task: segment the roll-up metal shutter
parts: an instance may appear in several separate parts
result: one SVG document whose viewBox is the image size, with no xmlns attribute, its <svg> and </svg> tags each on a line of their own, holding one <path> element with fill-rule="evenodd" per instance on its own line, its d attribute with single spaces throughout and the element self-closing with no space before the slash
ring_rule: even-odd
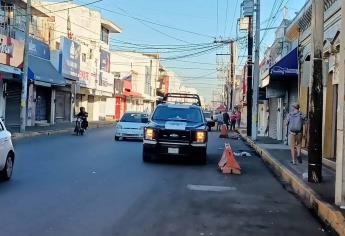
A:
<svg viewBox="0 0 345 236">
<path fill-rule="evenodd" d="M 278 111 L 277 113 L 278 105 L 278 98 L 270 98 L 269 101 L 269 137 L 274 138 L 272 139 L 277 139 L 277 117 Z"/>
<path fill-rule="evenodd" d="M 87 109 L 86 112 L 88 112 L 88 120 L 92 121 L 93 119 L 93 114 L 94 96 L 90 95 L 88 97 Z"/>
<path fill-rule="evenodd" d="M 69 92 L 61 91 L 56 91 L 56 95 L 55 98 L 56 102 L 55 105 L 56 107 L 55 112 L 55 116 L 56 122 L 67 121 L 69 121 L 70 120 L 71 104 L 70 105 L 71 100 L 71 96 Z"/>
<path fill-rule="evenodd" d="M 6 127 L 10 129 L 10 130 L 15 129 L 20 127 L 20 111 L 21 93 L 22 87 L 21 83 L 13 82 L 7 82 L 6 85 L 6 102 L 5 115 L 5 119 Z"/>
</svg>

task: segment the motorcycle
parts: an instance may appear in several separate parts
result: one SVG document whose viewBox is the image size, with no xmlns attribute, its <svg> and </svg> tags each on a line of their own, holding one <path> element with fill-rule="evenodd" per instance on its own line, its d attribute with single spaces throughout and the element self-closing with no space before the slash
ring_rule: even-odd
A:
<svg viewBox="0 0 345 236">
<path fill-rule="evenodd" d="M 81 117 L 77 117 L 76 122 L 75 132 L 77 136 L 82 135 L 84 134 L 85 130 L 83 127 L 83 119 Z"/>
</svg>

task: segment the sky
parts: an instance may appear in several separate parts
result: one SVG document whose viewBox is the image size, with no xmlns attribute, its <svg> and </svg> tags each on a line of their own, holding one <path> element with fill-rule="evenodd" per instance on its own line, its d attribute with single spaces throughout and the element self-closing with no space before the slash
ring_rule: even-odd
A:
<svg viewBox="0 0 345 236">
<path fill-rule="evenodd" d="M 88 6 L 92 8 L 101 11 L 104 17 L 112 21 L 122 29 L 122 33 L 112 35 L 112 45 L 113 50 L 127 50 L 160 53 L 162 59 L 161 64 L 177 74 L 186 86 L 195 87 L 207 101 L 212 101 L 212 91 L 219 88 L 220 81 L 217 77 L 217 64 L 229 62 L 229 55 L 215 55 L 228 53 L 228 45 L 224 44 L 217 49 L 213 40 L 234 39 L 245 36 L 245 33 L 237 34 L 237 20 L 240 16 L 240 5 L 243 0 L 120 0 L 104 0 Z M 296 12 L 300 10 L 304 4 L 306 0 L 261 0 L 261 28 L 278 26 L 283 17 L 284 7 L 286 6 L 289 20 L 293 18 Z M 274 41 L 274 30 L 261 31 L 261 37 L 265 36 L 259 49 L 263 51 Z M 239 51 L 238 70 L 245 62 L 246 40 L 239 40 Z M 74 3 L 83 4 L 95 1 L 96 0 L 75 0 Z"/>
</svg>

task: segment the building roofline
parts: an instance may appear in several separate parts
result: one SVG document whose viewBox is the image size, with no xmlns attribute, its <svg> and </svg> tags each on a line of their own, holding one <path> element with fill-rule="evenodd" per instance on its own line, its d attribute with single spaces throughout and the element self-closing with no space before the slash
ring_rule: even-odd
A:
<svg viewBox="0 0 345 236">
<path fill-rule="evenodd" d="M 101 25 L 107 29 L 108 29 L 110 33 L 121 33 L 122 31 L 122 29 L 118 26 L 114 24 L 114 23 L 109 20 L 102 18 L 101 21 Z"/>
</svg>

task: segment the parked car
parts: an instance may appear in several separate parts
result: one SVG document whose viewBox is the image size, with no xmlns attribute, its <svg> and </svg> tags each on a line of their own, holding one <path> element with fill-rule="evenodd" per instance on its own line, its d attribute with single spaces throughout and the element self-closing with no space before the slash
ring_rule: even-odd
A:
<svg viewBox="0 0 345 236">
<path fill-rule="evenodd" d="M 211 131 L 212 127 L 216 126 L 215 125 L 215 121 L 213 120 L 212 113 L 210 112 L 206 112 L 205 110 L 204 115 L 205 119 L 207 123 L 208 129 L 208 131 Z"/>
<path fill-rule="evenodd" d="M 5 126 L 1 119 L 0 120 L 0 178 L 4 180 L 10 180 L 10 179 L 12 175 L 15 156 L 13 145 L 11 139 L 11 132 L 7 131 Z"/>
<path fill-rule="evenodd" d="M 115 136 L 115 140 L 117 141 L 121 138 L 122 140 L 125 139 L 129 138 L 134 139 L 141 139 L 143 138 L 144 130 L 145 125 L 147 124 L 149 119 L 147 113 L 139 112 L 126 112 L 122 117 L 117 123 L 116 125 Z"/>
<path fill-rule="evenodd" d="M 204 164 L 206 163 L 207 140 L 208 138 L 207 127 L 203 113 L 200 104 L 199 96 L 194 95 L 198 102 L 190 104 L 180 104 L 179 100 L 175 103 L 169 103 L 167 98 L 163 98 L 163 103 L 157 106 L 152 116 L 149 124 L 145 128 L 143 147 L 143 161 L 148 162 L 158 157 L 169 155 L 177 158 L 181 157 L 195 159 Z M 191 99 L 191 95 L 180 94 L 180 96 L 184 101 L 185 96 L 189 99 Z M 175 100 L 178 95 L 174 94 Z"/>
</svg>

